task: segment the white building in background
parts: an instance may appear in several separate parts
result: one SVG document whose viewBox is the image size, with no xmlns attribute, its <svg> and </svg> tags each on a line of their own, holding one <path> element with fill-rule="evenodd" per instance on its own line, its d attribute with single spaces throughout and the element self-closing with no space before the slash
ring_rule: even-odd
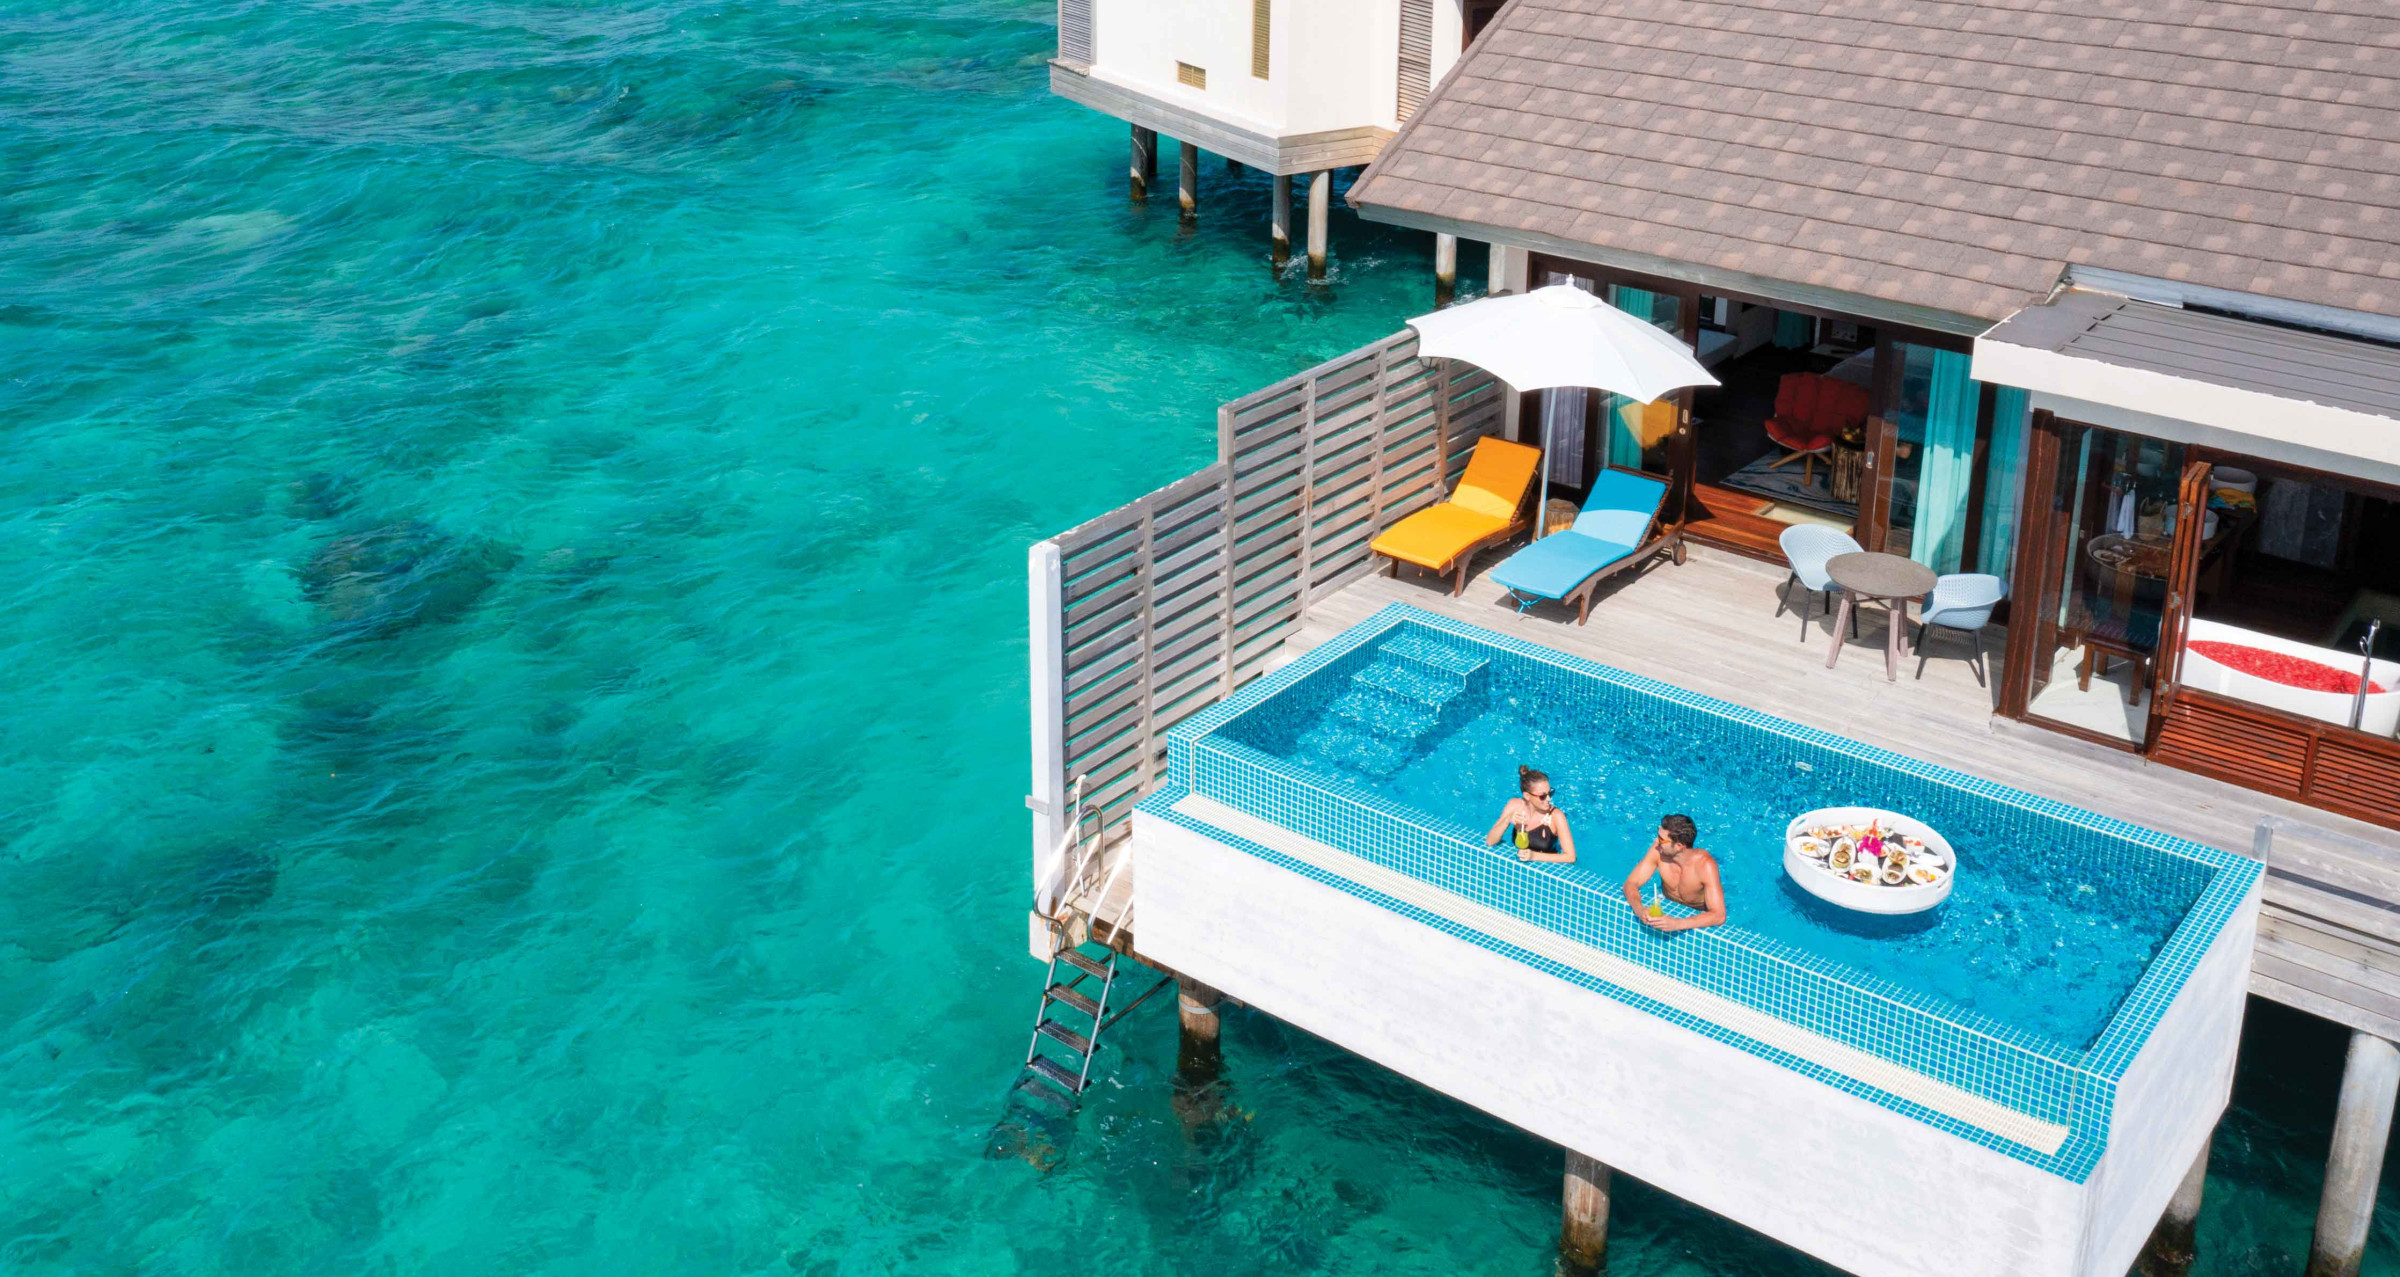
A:
<svg viewBox="0 0 2400 1277">
<path fill-rule="evenodd" d="M 1053 92 L 1132 126 L 1131 182 L 1135 199 L 1144 198 L 1155 171 L 1158 134 L 1181 143 L 1179 192 L 1187 218 L 1196 211 L 1198 153 L 1202 148 L 1275 176 L 1275 249 L 1279 263 L 1289 252 L 1291 178 L 1309 174 L 1311 277 L 1323 274 L 1331 169 L 1369 164 L 1501 6 L 1502 0 L 1058 0 L 1059 44 L 1051 75 Z M 1454 260 L 1456 242 L 1445 239 L 1444 262 Z"/>
</svg>

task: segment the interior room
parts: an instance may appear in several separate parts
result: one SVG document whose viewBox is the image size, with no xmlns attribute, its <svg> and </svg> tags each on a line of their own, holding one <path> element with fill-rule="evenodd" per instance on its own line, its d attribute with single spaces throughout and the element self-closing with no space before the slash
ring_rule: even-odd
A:
<svg viewBox="0 0 2400 1277">
<path fill-rule="evenodd" d="M 1816 523 L 1847 529 L 1856 521 L 1874 384 L 1876 332 L 1871 327 L 1722 298 L 1701 297 L 1698 355 L 1723 384 L 1695 392 L 1693 410 L 1696 432 L 1695 497 L 1720 519 L 1747 515 L 1781 524 Z"/>
<path fill-rule="evenodd" d="M 2400 688 L 2400 531 L 2400 494 L 2332 476 L 2287 470 L 2245 459 L 2244 465 L 2222 462 L 2211 469 L 2180 685 L 2348 726 L 2357 718 L 2377 735 L 2393 736 L 2400 696 L 2354 705 L 2370 630 L 2375 632 L 2370 694 Z M 2092 428 L 2061 462 L 2061 485 L 2072 483 L 2067 532 L 2051 580 L 2060 581 L 2054 651 L 2037 667 L 2028 712 L 2037 717 L 2131 744 L 2147 731 L 2176 527 L 2177 485 L 2186 450 L 2171 443 Z"/>
</svg>

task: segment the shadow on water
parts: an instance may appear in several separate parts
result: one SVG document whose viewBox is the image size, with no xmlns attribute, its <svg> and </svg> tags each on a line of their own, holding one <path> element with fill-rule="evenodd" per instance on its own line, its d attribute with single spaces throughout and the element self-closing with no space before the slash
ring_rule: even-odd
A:
<svg viewBox="0 0 2400 1277">
<path fill-rule="evenodd" d="M 1795 883 L 1788 875 L 1778 879 L 1778 889 L 1788 903 L 1810 921 L 1836 932 L 1866 939 L 1892 938 L 1921 934 L 1939 926 L 1947 910 L 1940 906 L 1915 914 L 1877 915 L 1844 908 L 1818 898 Z"/>
<path fill-rule="evenodd" d="M 466 613 L 518 559 L 514 550 L 487 539 L 450 537 L 424 521 L 407 520 L 332 539 L 312 557 L 300 572 L 303 595 L 316 605 L 323 620 L 340 638 L 384 638 L 418 625 L 454 620 Z"/>
</svg>

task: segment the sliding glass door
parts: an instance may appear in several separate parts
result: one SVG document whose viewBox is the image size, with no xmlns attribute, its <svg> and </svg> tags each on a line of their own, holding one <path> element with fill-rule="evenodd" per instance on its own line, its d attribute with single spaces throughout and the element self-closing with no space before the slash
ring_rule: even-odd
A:
<svg viewBox="0 0 2400 1277">
<path fill-rule="evenodd" d="M 2030 532 L 2042 542 L 2028 555 L 2030 580 L 2021 582 L 2011 623 L 2035 626 L 2027 657 L 2026 716 L 2126 747 L 2138 747 L 2147 735 L 2168 607 L 2184 462 L 2182 445 L 2063 422 L 2057 433 L 2058 458 L 2037 515 L 2043 526 Z"/>
<path fill-rule="evenodd" d="M 2022 390 L 1988 386 L 1969 377 L 1971 356 L 1964 350 L 1896 340 L 1887 347 L 1896 366 L 1883 384 L 1888 401 L 1881 416 L 1889 423 L 1880 461 L 1890 483 L 1882 508 L 1882 548 L 1905 555 L 1941 574 L 1981 572 L 2006 578 L 2014 548 L 2015 510 L 2021 493 L 2029 398 Z"/>
</svg>

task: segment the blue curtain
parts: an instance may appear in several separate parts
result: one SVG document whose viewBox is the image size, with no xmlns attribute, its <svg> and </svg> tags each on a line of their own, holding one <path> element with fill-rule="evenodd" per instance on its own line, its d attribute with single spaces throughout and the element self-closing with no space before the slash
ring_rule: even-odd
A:
<svg viewBox="0 0 2400 1277">
<path fill-rule="evenodd" d="M 1809 316 L 1792 312 L 1777 311 L 1773 343 L 1778 348 L 1795 349 L 1809 346 L 1813 328 Z"/>
<path fill-rule="evenodd" d="M 2009 579 L 2013 562 L 2015 523 L 2020 508 L 2024 479 L 2024 463 L 2029 427 L 2030 393 L 2022 388 L 2001 386 L 1996 389 L 1992 432 L 1988 451 L 1984 510 L 1977 571 Z"/>
<path fill-rule="evenodd" d="M 1960 570 L 1967 502 L 1972 478 L 1980 386 L 1969 377 L 1970 357 L 1962 352 L 1935 350 L 1933 356 L 1922 460 L 1919 472 L 1910 557 L 1942 574 Z"/>
<path fill-rule="evenodd" d="M 1608 442 L 1605 464 L 1628 469 L 1640 469 L 1642 465 L 1642 444 L 1629 418 L 1639 416 L 1623 411 L 1635 401 L 1611 393 L 1603 406 L 1605 416 L 1604 431 Z M 1614 288 L 1613 304 L 1633 317 L 1654 323 L 1657 316 L 1657 297 L 1651 292 L 1619 285 Z"/>
</svg>

